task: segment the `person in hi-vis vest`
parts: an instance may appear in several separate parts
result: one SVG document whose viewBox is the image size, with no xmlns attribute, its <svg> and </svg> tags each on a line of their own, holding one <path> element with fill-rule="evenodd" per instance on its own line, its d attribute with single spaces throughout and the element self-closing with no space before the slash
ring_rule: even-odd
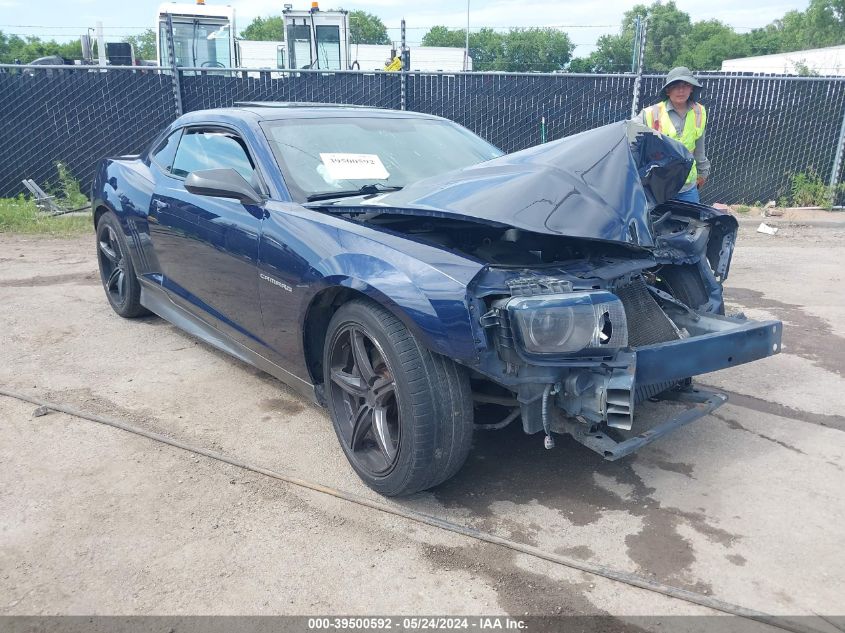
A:
<svg viewBox="0 0 845 633">
<path fill-rule="evenodd" d="M 704 137 L 707 120 L 707 113 L 704 106 L 697 102 L 698 93 L 702 87 L 687 67 L 676 67 L 669 72 L 661 90 L 666 99 L 642 110 L 639 116 L 644 124 L 653 129 L 681 142 L 692 154 L 695 160 L 688 177 L 680 192 L 676 195 L 676 199 L 699 203 L 699 191 L 710 175 L 711 167 L 705 153 Z"/>
</svg>

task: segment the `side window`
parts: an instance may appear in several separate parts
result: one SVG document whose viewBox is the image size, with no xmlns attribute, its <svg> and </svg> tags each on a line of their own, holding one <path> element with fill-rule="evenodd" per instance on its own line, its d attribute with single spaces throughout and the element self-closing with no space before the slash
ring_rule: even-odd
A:
<svg viewBox="0 0 845 633">
<path fill-rule="evenodd" d="M 233 134 L 225 131 L 213 130 L 187 130 L 183 136 L 177 150 L 173 164 L 172 173 L 177 176 L 185 177 L 191 172 L 200 170 L 222 168 L 231 168 L 236 170 L 249 182 L 254 182 L 254 166 L 251 161 L 242 140 Z"/>
<path fill-rule="evenodd" d="M 182 131 L 181 129 L 171 134 L 158 145 L 150 154 L 152 160 L 156 162 L 164 171 L 170 171 Z"/>
</svg>

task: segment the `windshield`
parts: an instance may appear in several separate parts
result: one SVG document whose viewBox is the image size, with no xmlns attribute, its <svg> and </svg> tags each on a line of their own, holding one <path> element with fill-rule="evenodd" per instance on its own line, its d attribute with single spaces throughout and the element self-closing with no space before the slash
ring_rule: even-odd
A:
<svg viewBox="0 0 845 633">
<path fill-rule="evenodd" d="M 447 121 L 427 119 L 371 117 L 347 118 L 292 119 L 262 122 L 262 126 L 293 198 L 300 201 L 319 194 L 356 191 L 367 185 L 381 185 L 392 188 L 489 160 L 502 155 L 501 151 L 462 127 Z"/>
<path fill-rule="evenodd" d="M 173 39 L 176 65 L 182 67 L 233 67 L 230 51 L 231 42 L 229 22 L 225 19 L 208 18 L 201 20 L 195 19 L 187 22 L 173 19 Z M 167 40 L 167 30 L 166 23 L 161 23 L 160 41 L 161 45 L 160 59 L 166 60 L 168 56 L 166 44 Z"/>
</svg>

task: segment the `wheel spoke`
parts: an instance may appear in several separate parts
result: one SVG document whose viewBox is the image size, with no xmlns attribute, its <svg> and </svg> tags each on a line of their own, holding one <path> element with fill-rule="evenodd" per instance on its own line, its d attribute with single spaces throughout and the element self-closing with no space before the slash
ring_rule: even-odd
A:
<svg viewBox="0 0 845 633">
<path fill-rule="evenodd" d="M 395 383 L 391 377 L 378 378 L 372 388 L 375 398 L 376 404 L 380 407 L 384 407 L 386 402 L 395 394 Z"/>
<path fill-rule="evenodd" d="M 341 369 L 333 367 L 331 371 L 331 380 L 345 392 L 355 397 L 360 398 L 366 397 L 367 387 L 361 378 L 346 372 Z"/>
<path fill-rule="evenodd" d="M 108 243 L 103 240 L 99 240 L 99 247 L 100 251 L 104 254 L 109 261 L 116 265 L 119 260 L 118 256 Z"/>
<path fill-rule="evenodd" d="M 352 351 L 355 366 L 363 379 L 366 385 L 371 385 L 376 374 L 373 368 L 366 346 L 364 333 L 357 329 L 352 329 L 350 336 Z"/>
<path fill-rule="evenodd" d="M 109 292 L 120 291 L 115 287 L 121 273 L 121 269 L 116 267 L 111 273 L 106 283 L 106 287 Z"/>
<path fill-rule="evenodd" d="M 334 336 L 328 362 L 329 403 L 338 435 L 355 467 L 374 476 L 383 476 L 395 467 L 400 449 L 401 423 L 399 417 L 399 396 L 394 375 L 384 353 L 375 339 L 360 322 L 346 323 Z"/>
<path fill-rule="evenodd" d="M 373 428 L 375 431 L 374 435 L 377 443 L 388 464 L 391 464 L 396 455 L 396 447 L 390 434 L 388 423 L 387 409 L 384 407 L 378 407 L 373 410 Z"/>
<path fill-rule="evenodd" d="M 352 423 L 352 433 L 350 443 L 350 448 L 354 451 L 358 450 L 363 439 L 373 427 L 373 409 L 369 406 L 365 404 L 360 406 L 356 415 Z"/>
<path fill-rule="evenodd" d="M 117 235 L 111 227 L 107 227 L 108 231 L 109 238 L 108 242 L 110 247 L 115 254 L 118 261 L 122 260 L 122 254 L 120 250 L 120 244 Z"/>
</svg>

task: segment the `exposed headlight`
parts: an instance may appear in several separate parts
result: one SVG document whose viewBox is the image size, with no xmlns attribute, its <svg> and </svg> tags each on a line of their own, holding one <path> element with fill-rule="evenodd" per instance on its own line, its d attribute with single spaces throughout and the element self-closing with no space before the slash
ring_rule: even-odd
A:
<svg viewBox="0 0 845 633">
<path fill-rule="evenodd" d="M 618 297 L 606 291 L 590 291 L 528 297 L 515 297 L 508 301 L 507 308 L 512 325 L 524 351 L 530 354 L 555 355 L 589 355 L 600 356 L 612 354 L 628 344 L 627 323 L 624 308 Z"/>
</svg>

